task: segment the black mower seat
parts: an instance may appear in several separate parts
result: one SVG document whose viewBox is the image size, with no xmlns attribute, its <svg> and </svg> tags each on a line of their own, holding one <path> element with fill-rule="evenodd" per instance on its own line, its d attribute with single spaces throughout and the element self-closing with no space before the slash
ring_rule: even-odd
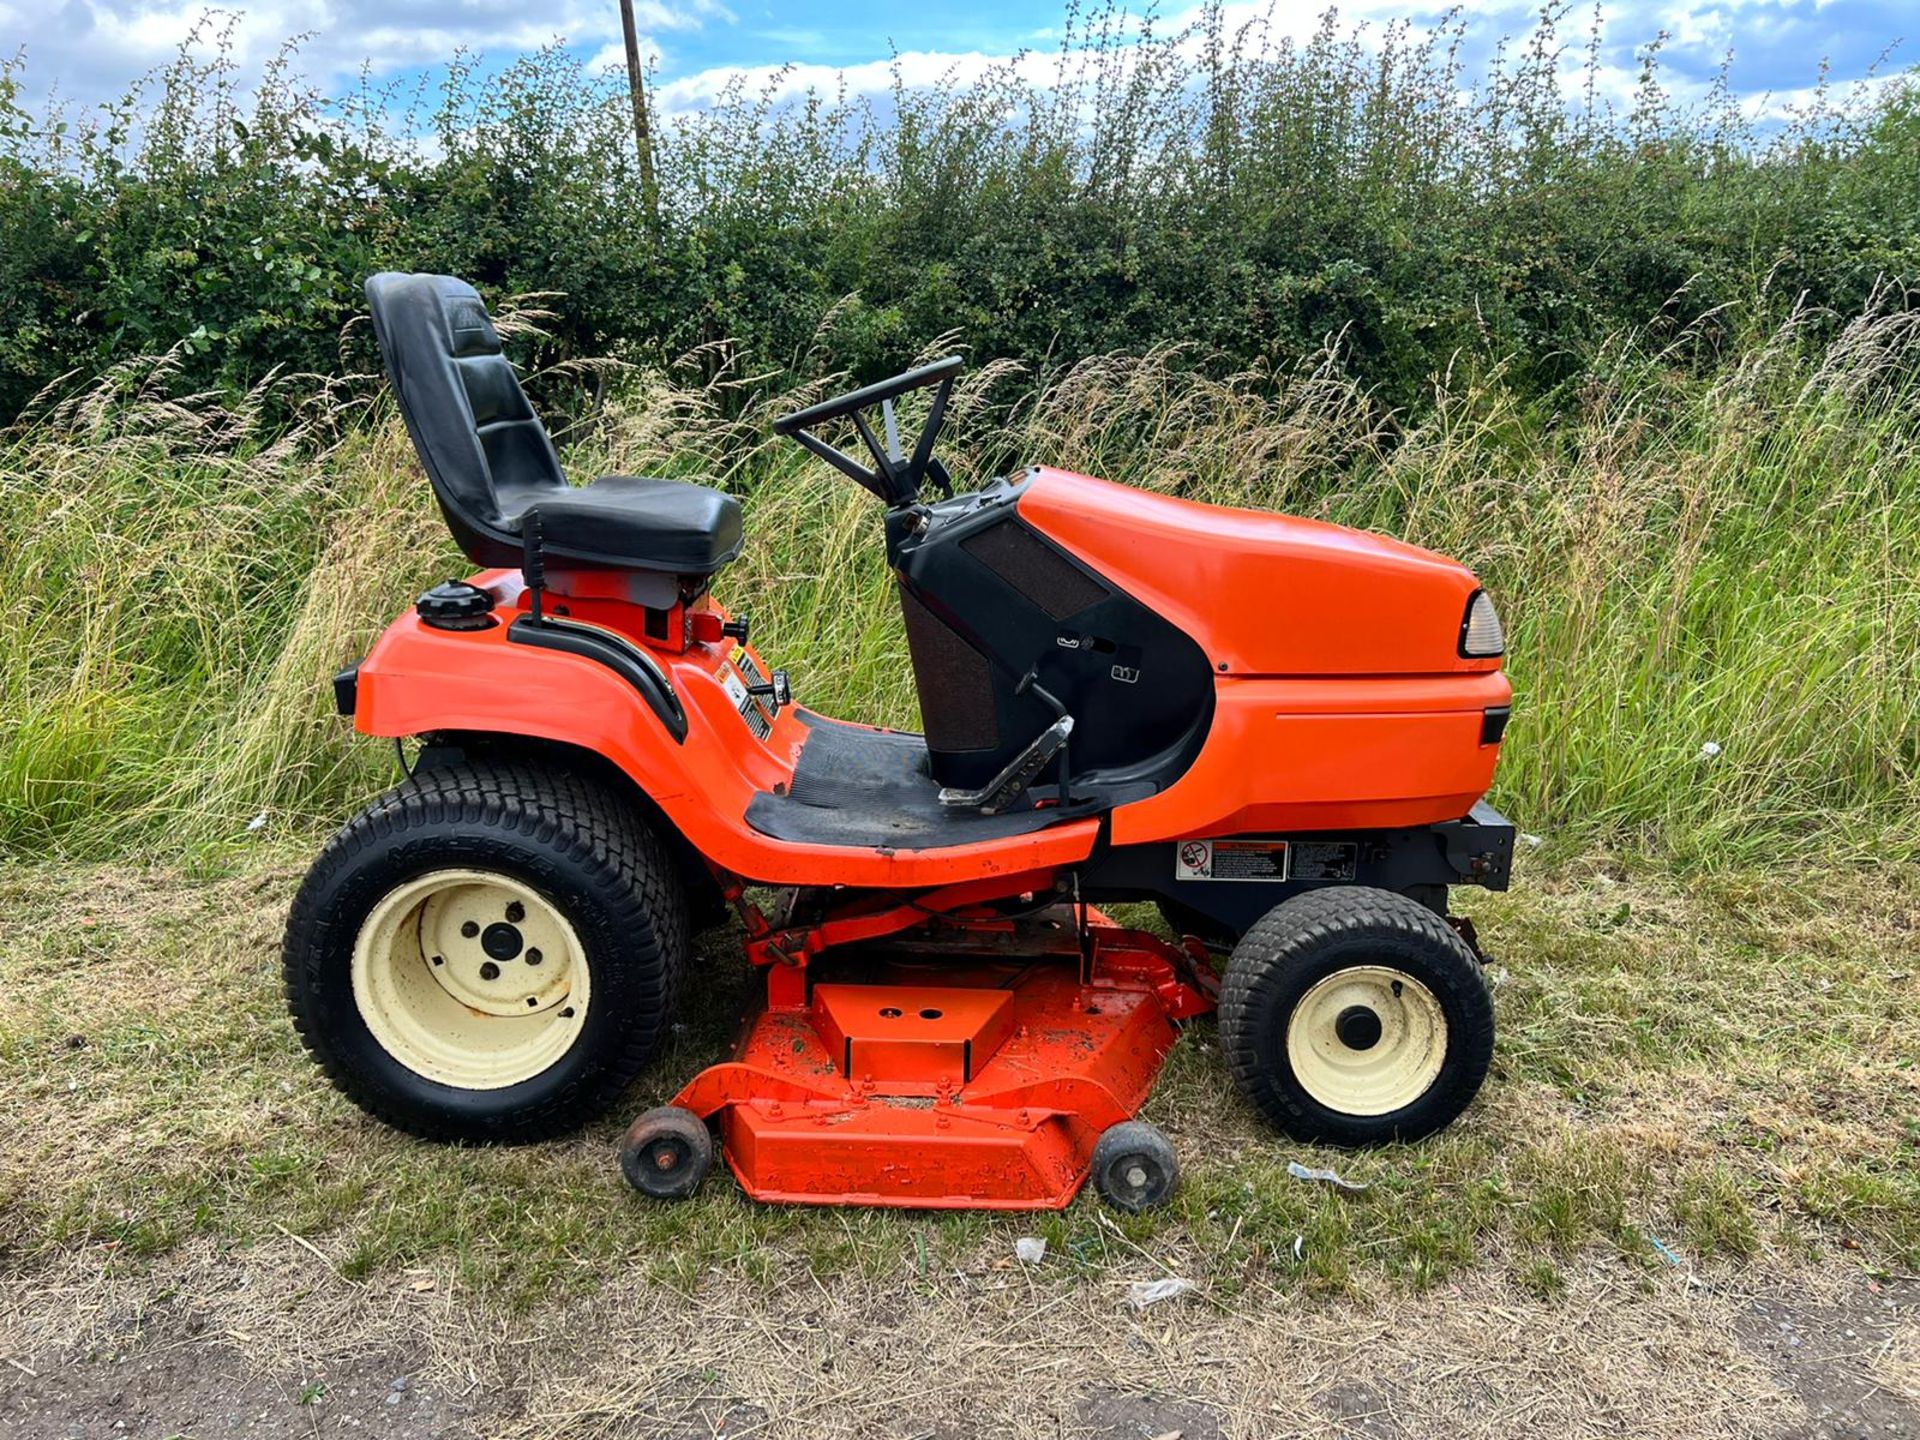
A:
<svg viewBox="0 0 1920 1440">
<path fill-rule="evenodd" d="M 476 565 L 519 565 L 528 523 L 537 514 L 543 556 L 553 568 L 630 569 L 694 578 L 709 576 L 737 556 L 743 535 L 738 501 L 725 493 L 687 482 L 643 477 L 607 477 L 580 488 L 571 485 L 501 346 L 499 337 L 474 287 L 452 276 L 385 272 L 368 278 L 365 289 L 383 359 L 417 452 L 456 540 Z"/>
<path fill-rule="evenodd" d="M 566 555 L 687 575 L 709 575 L 737 555 L 743 537 L 739 504 L 733 496 L 693 483 L 658 478 L 613 476 L 538 498 L 530 508 L 539 511 L 543 546 L 549 556 Z"/>
</svg>

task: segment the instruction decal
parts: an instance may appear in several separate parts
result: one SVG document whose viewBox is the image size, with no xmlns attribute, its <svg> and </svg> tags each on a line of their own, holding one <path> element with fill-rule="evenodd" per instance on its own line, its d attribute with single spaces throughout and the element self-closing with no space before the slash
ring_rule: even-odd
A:
<svg viewBox="0 0 1920 1440">
<path fill-rule="evenodd" d="M 1290 847 L 1293 878 L 1328 883 L 1352 882 L 1356 879 L 1358 846 L 1352 842 L 1298 841 Z"/>
<path fill-rule="evenodd" d="M 1176 848 L 1175 879 L 1185 881 L 1236 881 L 1281 882 L 1289 879 L 1290 845 L 1286 840 L 1191 840 L 1180 843 Z"/>
</svg>

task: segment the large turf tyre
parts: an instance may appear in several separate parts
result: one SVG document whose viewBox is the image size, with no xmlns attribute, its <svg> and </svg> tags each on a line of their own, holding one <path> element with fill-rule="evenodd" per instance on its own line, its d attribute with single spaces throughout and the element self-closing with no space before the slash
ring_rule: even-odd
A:
<svg viewBox="0 0 1920 1440">
<path fill-rule="evenodd" d="M 1278 905 L 1250 929 L 1232 953 L 1221 988 L 1219 1019 L 1222 1048 L 1244 1093 L 1269 1121 L 1296 1140 L 1353 1147 L 1420 1139 L 1445 1127 L 1472 1103 L 1489 1069 L 1494 1043 L 1494 1010 L 1490 991 L 1473 952 L 1444 918 L 1410 897 L 1368 887 L 1333 887 L 1306 892 Z"/>
<path fill-rule="evenodd" d="M 687 905 L 674 862 L 661 840 L 623 798 L 558 767 L 493 758 L 424 770 L 381 796 L 339 831 L 310 869 L 291 908 L 282 957 L 288 1004 L 301 1039 L 336 1086 L 370 1114 L 402 1130 L 436 1140 L 517 1143 L 552 1137 L 601 1114 L 618 1098 L 668 1035 L 678 982 L 691 951 Z"/>
</svg>

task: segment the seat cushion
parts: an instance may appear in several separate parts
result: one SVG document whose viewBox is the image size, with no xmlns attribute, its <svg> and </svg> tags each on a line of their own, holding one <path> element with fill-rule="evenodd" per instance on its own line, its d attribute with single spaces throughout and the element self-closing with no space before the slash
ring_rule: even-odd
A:
<svg viewBox="0 0 1920 1440">
<path fill-rule="evenodd" d="M 598 565 L 647 569 L 686 575 L 709 575 L 736 557 L 743 539 L 739 502 L 731 495 L 693 483 L 657 478 L 613 476 L 559 492 L 546 491 L 508 522 L 523 534 L 527 516 L 538 512 L 542 547 L 550 562 L 574 559 Z"/>
</svg>

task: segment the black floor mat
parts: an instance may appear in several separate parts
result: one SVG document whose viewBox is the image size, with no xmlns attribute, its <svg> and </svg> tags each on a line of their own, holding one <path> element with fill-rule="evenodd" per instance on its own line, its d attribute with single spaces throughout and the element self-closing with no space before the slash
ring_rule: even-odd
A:
<svg viewBox="0 0 1920 1440">
<path fill-rule="evenodd" d="M 1097 805 L 1017 809 L 994 817 L 943 807 L 938 800 L 938 786 L 930 776 L 925 741 L 918 735 L 870 730 L 801 711 L 812 732 L 801 751 L 789 795 L 757 794 L 746 812 L 747 823 L 758 831 L 781 840 L 863 848 L 887 846 L 903 850 L 931 849 L 1028 833 L 1097 811 Z M 1053 787 L 1036 787 L 1043 797 Z"/>
</svg>

